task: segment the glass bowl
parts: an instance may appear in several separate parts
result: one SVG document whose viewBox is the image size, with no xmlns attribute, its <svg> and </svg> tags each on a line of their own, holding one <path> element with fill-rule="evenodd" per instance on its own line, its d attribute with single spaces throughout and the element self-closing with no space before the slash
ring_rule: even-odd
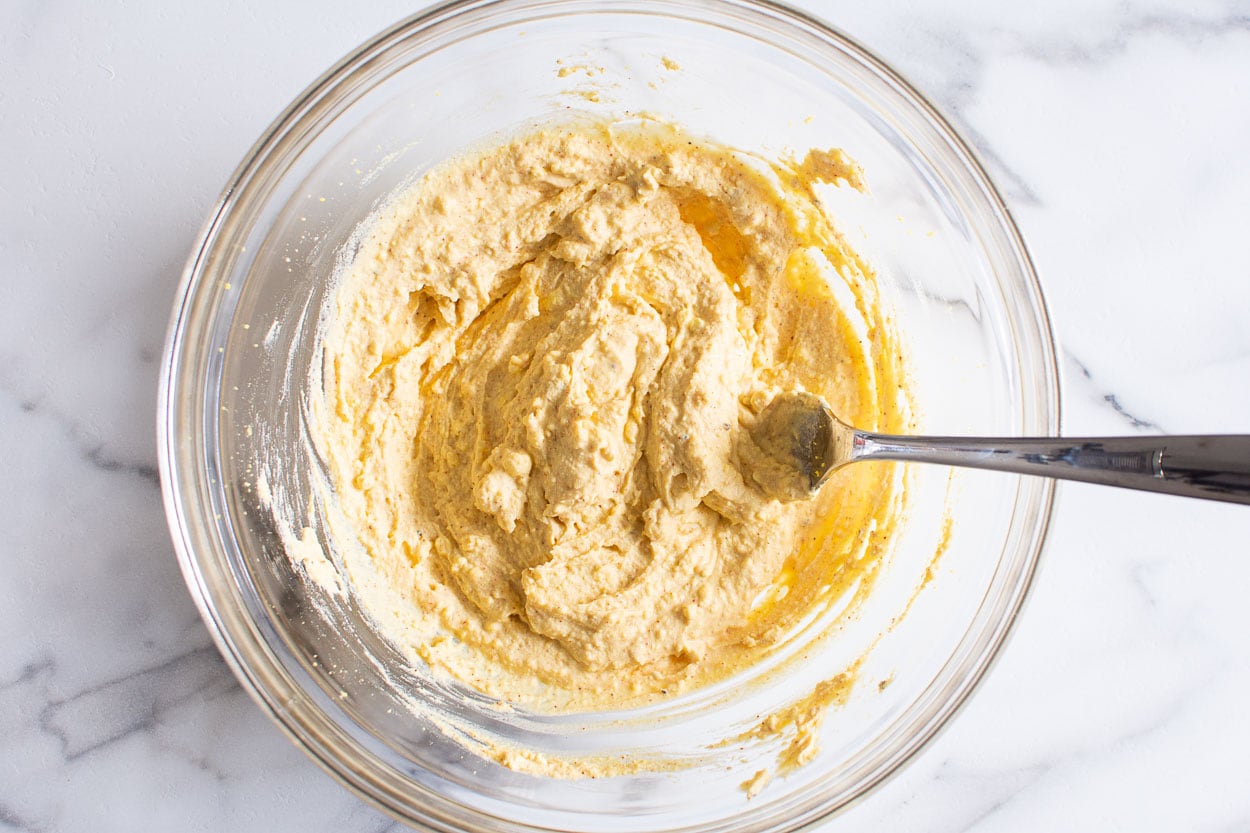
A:
<svg viewBox="0 0 1250 833">
<path fill-rule="evenodd" d="M 771 157 L 812 147 L 843 147 L 865 167 L 871 194 L 829 193 L 834 219 L 873 263 L 905 344 L 917 431 L 956 434 L 1057 434 L 1059 411 L 1055 349 L 1038 280 L 1009 212 L 972 152 L 928 102 L 873 55 L 826 25 L 776 3 L 748 0 L 497 0 L 451 3 L 415 16 L 373 39 L 313 83 L 255 144 L 218 201 L 185 273 L 164 358 L 158 427 L 164 500 L 185 579 L 218 646 L 246 689 L 312 758 L 365 798 L 408 823 L 435 830 L 790 830 L 827 817 L 882 781 L 919 750 L 968 697 L 1004 642 L 1035 572 L 1053 503 L 1050 481 L 932 467 L 909 470 L 907 510 L 888 560 L 866 602 L 793 671 L 753 689 L 737 680 L 656 706 L 612 714 L 502 715 L 470 691 L 429 678 L 378 635 L 349 594 L 327 592 L 339 556 L 314 487 L 322 468 L 306 439 L 321 323 L 336 271 L 350 260 L 360 224 L 390 196 L 440 160 L 526 126 L 578 116 L 661 118 L 719 142 Z M 721 744 L 768 709 L 794 700 L 861 657 L 857 685 L 823 719 L 816 758 L 749 797 L 741 785 L 778 752 L 769 741 Z M 592 779 L 565 779 L 519 773 L 472 753 L 447 726 L 476 725 L 534 747 L 586 754 L 652 755 L 683 764 L 673 769 Z"/>
</svg>

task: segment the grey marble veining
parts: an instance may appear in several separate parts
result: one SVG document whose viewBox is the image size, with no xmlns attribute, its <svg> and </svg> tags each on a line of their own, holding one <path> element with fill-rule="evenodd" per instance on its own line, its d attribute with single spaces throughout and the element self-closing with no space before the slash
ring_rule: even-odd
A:
<svg viewBox="0 0 1250 833">
<path fill-rule="evenodd" d="M 181 581 L 160 504 L 153 433 L 157 367 L 178 276 L 201 221 L 229 173 L 259 132 L 308 81 L 360 41 L 413 9 L 389 0 L 363 8 L 316 2 L 134 7 L 76 2 L 16 4 L 0 19 L 0 381 L 0 554 L 0 831 L 387 831 L 401 829 L 317 770 L 249 701 L 217 653 Z M 886 57 L 946 112 L 982 156 L 1020 223 L 1037 262 L 1063 348 L 1064 433 L 1250 431 L 1250 201 L 1250 4 L 1205 2 L 1005 4 L 979 0 L 889 5 L 812 0 L 804 5 Z M 962 713 L 909 767 L 828 828 L 855 831 L 1250 830 L 1250 725 L 1241 717 L 1250 683 L 1249 514 L 1242 508 L 1071 484 L 1062 488 L 1047 559 L 1008 650 Z"/>
</svg>

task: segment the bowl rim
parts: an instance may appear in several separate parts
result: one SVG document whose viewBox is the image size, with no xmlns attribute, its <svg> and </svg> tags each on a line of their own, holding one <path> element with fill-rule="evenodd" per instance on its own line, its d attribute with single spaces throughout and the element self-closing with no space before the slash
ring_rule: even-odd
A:
<svg viewBox="0 0 1250 833">
<path fill-rule="evenodd" d="M 735 11 L 756 21 L 782 22 L 842 48 L 895 88 L 939 133 L 988 202 L 996 225 L 1005 233 L 1024 279 L 1022 289 L 1035 314 L 1041 354 L 1036 361 L 1046 377 L 1037 381 L 1043 419 L 1058 435 L 1061 425 L 1060 371 L 1053 320 L 1031 256 L 1011 210 L 968 142 L 927 97 L 858 41 L 814 15 L 774 0 L 449 0 L 404 18 L 361 44 L 320 75 L 287 106 L 248 150 L 210 211 L 182 274 L 166 336 L 157 400 L 157 446 L 162 498 L 179 565 L 190 594 L 218 649 L 244 690 L 305 754 L 364 801 L 397 820 L 435 830 L 461 830 L 463 821 L 445 808 L 423 804 L 421 818 L 412 816 L 407 783 L 395 778 L 371 778 L 344 763 L 343 750 L 360 746 L 316 703 L 294 701 L 285 692 L 305 692 L 276 657 L 255 620 L 247 614 L 241 590 L 228 579 L 231 573 L 195 511 L 203 507 L 209 486 L 198 475 L 194 417 L 203 410 L 175 397 L 190 383 L 194 393 L 199 379 L 180 378 L 185 355 L 198 345 L 186 341 L 188 323 L 203 308 L 218 303 L 205 293 L 218 239 L 242 195 L 265 170 L 270 157 L 291 132 L 318 120 L 331 105 L 326 101 L 346 76 L 408 37 L 476 11 L 493 8 L 558 9 L 571 13 L 642 11 L 661 15 L 674 9 Z M 805 804 L 780 829 L 806 829 L 859 802 L 897 774 L 939 735 L 961 711 L 999 657 L 1030 594 L 1053 517 L 1056 482 L 1044 479 L 1030 487 L 1037 494 L 1036 517 L 1025 519 L 1027 556 L 1010 594 L 973 666 L 925 724 L 910 735 L 875 773 L 831 806 Z M 509 821 L 523 831 L 547 829 Z M 439 796 L 440 801 L 462 808 L 459 802 Z M 1010 526 L 1020 521 L 1015 511 Z"/>
</svg>

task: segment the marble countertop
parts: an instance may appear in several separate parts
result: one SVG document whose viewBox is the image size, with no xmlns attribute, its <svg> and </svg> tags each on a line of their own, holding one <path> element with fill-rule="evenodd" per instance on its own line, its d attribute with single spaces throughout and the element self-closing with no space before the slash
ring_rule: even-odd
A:
<svg viewBox="0 0 1250 833">
<path fill-rule="evenodd" d="M 0 831 L 376 831 L 401 829 L 322 773 L 248 700 L 217 653 L 179 576 L 160 501 L 154 442 L 156 377 L 172 296 L 199 225 L 235 164 L 279 110 L 330 62 L 413 8 L 395 0 L 196 4 L 71 2 L 10 2 L 0 14 L 0 456 Z M 803 4 L 875 49 L 937 102 L 979 150 L 1008 200 L 1036 257 L 1061 342 L 1066 434 L 1250 431 L 1250 3 L 1088 0 L 1022 4 L 968 0 L 882 4 L 810 0 Z M 909 767 L 827 827 L 850 831 L 1250 830 L 1250 508 L 1064 484 L 1044 565 L 1007 652 L 964 711 Z"/>
</svg>

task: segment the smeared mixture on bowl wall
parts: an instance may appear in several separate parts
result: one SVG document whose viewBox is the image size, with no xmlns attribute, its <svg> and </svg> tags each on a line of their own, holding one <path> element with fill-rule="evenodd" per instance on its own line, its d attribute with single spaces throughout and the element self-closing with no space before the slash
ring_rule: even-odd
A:
<svg viewBox="0 0 1250 833">
<path fill-rule="evenodd" d="M 810 501 L 773 500 L 752 478 L 749 429 L 756 415 L 779 391 L 806 390 L 824 397 L 845 420 L 867 428 L 900 431 L 905 420 L 897 348 L 869 270 L 817 206 L 816 181 L 862 188 L 861 170 L 839 151 L 812 151 L 801 161 L 768 163 L 658 124 L 581 123 L 533 132 L 438 167 L 378 215 L 340 286 L 324 344 L 324 393 L 313 431 L 367 570 L 347 561 L 357 595 L 385 635 L 434 669 L 494 697 L 538 711 L 631 707 L 717 680 L 759 659 L 818 605 L 835 605 L 852 588 L 863 592 L 880 552 L 869 533 L 886 529 L 899 501 L 900 480 L 891 466 L 863 465 L 842 470 Z"/>
</svg>

